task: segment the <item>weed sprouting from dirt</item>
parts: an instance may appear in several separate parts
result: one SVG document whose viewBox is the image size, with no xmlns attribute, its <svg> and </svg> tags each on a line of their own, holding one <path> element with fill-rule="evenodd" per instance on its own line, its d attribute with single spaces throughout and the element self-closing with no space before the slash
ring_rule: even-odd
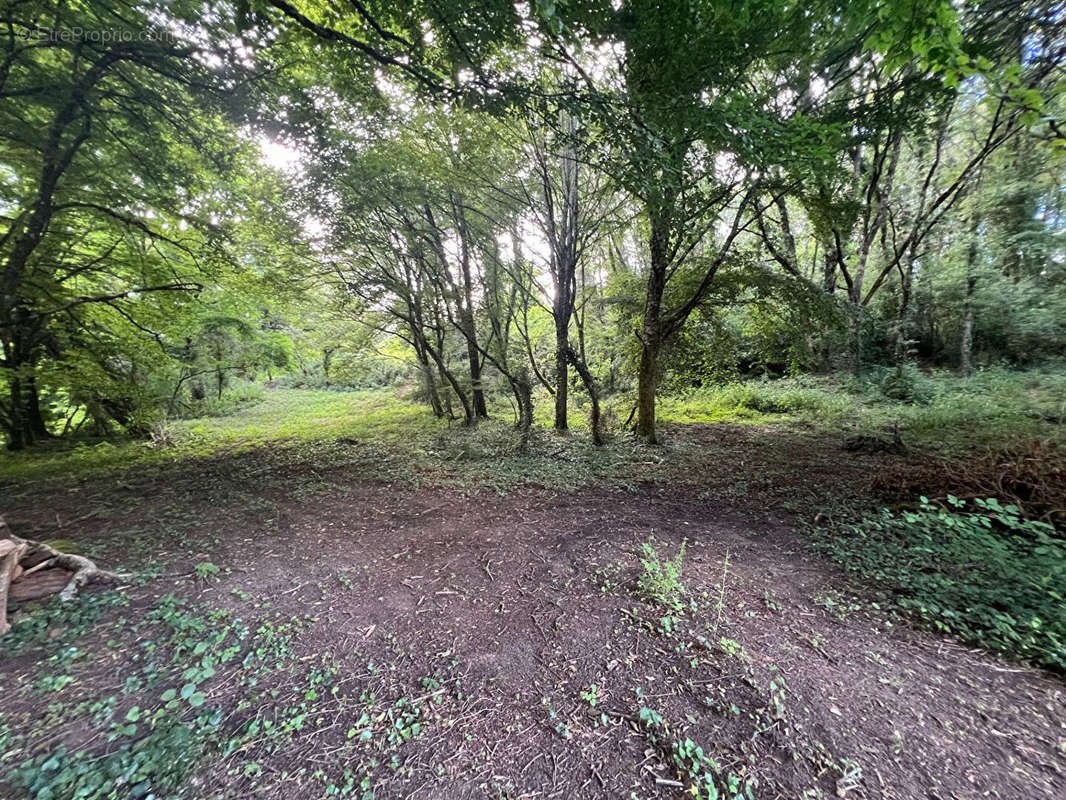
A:
<svg viewBox="0 0 1066 800">
<path fill-rule="evenodd" d="M 642 595 L 652 602 L 667 608 L 679 611 L 683 609 L 686 590 L 681 580 L 682 567 L 687 541 L 683 540 L 676 554 L 670 559 L 662 558 L 656 548 L 653 539 L 641 543 L 642 555 L 640 559 L 643 571 L 638 579 L 638 588 Z"/>
</svg>

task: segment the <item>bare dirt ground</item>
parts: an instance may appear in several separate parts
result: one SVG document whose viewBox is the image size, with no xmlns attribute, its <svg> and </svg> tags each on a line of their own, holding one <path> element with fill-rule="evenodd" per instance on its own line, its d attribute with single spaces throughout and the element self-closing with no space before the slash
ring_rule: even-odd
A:
<svg viewBox="0 0 1066 800">
<path fill-rule="evenodd" d="M 251 703 L 233 705 L 242 667 L 236 663 L 204 682 L 208 706 L 225 708 L 218 728 L 244 737 L 237 748 L 205 758 L 175 796 L 198 797 L 642 798 L 683 796 L 709 776 L 726 797 L 730 778 L 756 798 L 1066 798 L 1066 685 L 1058 676 L 1008 663 L 869 609 L 852 595 L 840 572 L 809 552 L 788 499 L 853 487 L 893 456 L 821 451 L 801 442 L 790 451 L 766 449 L 747 431 L 717 429 L 702 485 L 640 485 L 558 492 L 530 486 L 502 495 L 479 489 L 398 487 L 341 470 L 297 476 L 274 470 L 256 484 L 242 472 L 249 464 L 222 462 L 181 475 L 126 476 L 122 482 L 87 481 L 47 497 L 36 490 L 13 493 L 4 510 L 14 531 L 75 539 L 106 564 L 155 560 L 157 577 L 125 589 L 131 606 L 108 613 L 76 642 L 83 655 L 69 668 L 70 684 L 45 696 L 36 682 L 53 654 L 46 646 L 0 655 L 6 726 L 33 731 L 10 762 L 52 753 L 59 744 L 103 754 L 119 745 L 91 732 L 82 716 L 49 715 L 48 704 L 117 691 L 143 660 L 145 637 L 118 620 L 143 617 L 168 593 L 243 617 L 308 618 L 280 669 L 263 680 Z M 640 544 L 652 537 L 667 557 L 687 541 L 683 570 L 687 607 L 674 613 L 639 597 Z M 287 721 L 301 705 L 310 718 L 279 739 L 246 735 L 250 721 Z M 23 790 L 0 769 L 0 796 L 18 798 Z M 196 578 L 194 565 L 206 561 L 223 568 L 216 576 Z"/>
</svg>

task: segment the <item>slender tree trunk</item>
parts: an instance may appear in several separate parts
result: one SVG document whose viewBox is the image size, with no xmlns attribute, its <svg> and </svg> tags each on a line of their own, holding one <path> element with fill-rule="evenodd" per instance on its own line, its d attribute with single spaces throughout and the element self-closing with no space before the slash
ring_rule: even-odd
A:
<svg viewBox="0 0 1066 800">
<path fill-rule="evenodd" d="M 895 357 L 897 369 L 897 373 L 901 373 L 903 367 L 913 354 L 912 346 L 915 342 L 914 305 L 913 297 L 915 280 L 918 268 L 916 259 L 911 255 L 906 260 L 901 283 L 901 298 L 899 314 L 896 329 L 896 336 Z"/>
<path fill-rule="evenodd" d="M 642 346 L 638 377 L 638 412 L 636 430 L 637 435 L 650 444 L 656 443 L 655 413 L 656 409 L 656 387 L 659 369 L 659 360 L 662 343 L 662 303 L 668 268 L 664 224 L 653 215 L 651 219 L 650 254 L 650 267 L 647 287 L 641 340 Z"/>
<path fill-rule="evenodd" d="M 476 341 L 476 331 L 472 312 L 467 306 L 461 312 L 461 324 L 466 340 L 474 411 L 479 418 L 487 418 L 488 414 L 481 377 L 481 368 L 480 355 Z"/>
<path fill-rule="evenodd" d="M 960 350 L 960 373 L 964 376 L 969 376 L 973 371 L 972 354 L 973 325 L 974 319 L 973 300 L 977 279 L 974 273 L 978 258 L 978 238 L 981 222 L 980 215 L 975 212 L 971 220 L 970 241 L 967 257 L 967 288 L 964 303 L 964 316 Z"/>
<path fill-rule="evenodd" d="M 514 370 L 511 379 L 512 388 L 515 395 L 519 410 L 517 428 L 521 432 L 520 451 L 525 452 L 528 446 L 533 420 L 532 387 L 528 371 L 524 366 Z"/>
<path fill-rule="evenodd" d="M 967 290 L 964 308 L 964 317 L 960 350 L 960 373 L 964 376 L 969 376 L 973 371 L 972 356 L 973 324 L 974 317 L 972 300 L 977 279 L 974 275 L 967 278 Z"/>
<path fill-rule="evenodd" d="M 461 385 L 444 363 L 442 356 L 431 347 L 427 347 L 427 351 L 437 365 L 439 372 L 452 388 L 464 408 L 464 426 L 471 427 L 476 425 L 476 414 L 474 405 L 470 398 L 463 390 Z"/>
<path fill-rule="evenodd" d="M 435 417 L 440 418 L 444 416 L 444 411 L 437 387 L 435 378 L 430 364 L 427 361 L 421 364 L 421 371 L 424 387 L 428 402 Z"/>
<path fill-rule="evenodd" d="M 460 240 L 460 266 L 463 283 L 463 302 L 459 312 L 461 328 L 466 339 L 474 409 L 477 417 L 488 418 L 486 401 L 481 380 L 481 361 L 473 309 L 473 285 L 470 261 L 469 234 L 461 201 L 452 201 Z"/>
<path fill-rule="evenodd" d="M 423 382 L 423 389 L 434 416 L 439 418 L 444 416 L 444 411 L 429 357 L 420 331 L 414 331 L 412 325 L 412 333 L 415 352 Z"/>
<path fill-rule="evenodd" d="M 561 206 L 557 223 L 553 225 L 554 234 L 551 238 L 553 247 L 555 301 L 553 307 L 556 336 L 556 360 L 555 428 L 561 432 L 568 428 L 568 397 L 569 329 L 574 310 L 574 294 L 577 260 L 579 213 L 579 167 L 576 155 L 576 120 L 568 111 L 561 111 L 560 124 L 564 132 L 560 162 L 561 174 Z M 547 185 L 544 194 L 549 195 Z"/>
<path fill-rule="evenodd" d="M 335 351 L 334 348 L 324 348 L 322 351 L 323 356 L 322 361 L 323 376 L 326 389 L 330 388 L 330 371 L 333 355 Z"/>
<path fill-rule="evenodd" d="M 824 249 L 823 278 L 823 288 L 826 293 L 831 295 L 835 292 L 837 280 L 837 264 L 835 256 L 827 245 Z"/>
<path fill-rule="evenodd" d="M 603 446 L 603 440 L 600 423 L 601 414 L 599 400 L 599 394 L 594 379 L 585 362 L 573 349 L 568 349 L 568 357 L 582 379 L 591 401 L 590 424 L 593 441 L 596 446 Z"/>
<path fill-rule="evenodd" d="M 556 348 L 555 357 L 556 367 L 554 428 L 559 431 L 564 431 L 568 429 L 568 353 L 569 347 L 567 323 L 556 316 L 555 320 L 556 328 Z"/>
<path fill-rule="evenodd" d="M 440 394 L 437 390 L 437 381 L 433 376 L 433 368 L 430 363 L 430 358 L 425 353 L 425 348 L 417 348 L 419 369 L 422 374 L 422 387 L 425 392 L 425 400 L 429 403 L 435 417 L 445 416 L 445 408 L 440 402 Z"/>
<path fill-rule="evenodd" d="M 861 353 L 861 329 L 863 309 L 860 302 L 851 299 L 848 306 L 848 366 L 853 375 L 860 377 L 862 372 Z"/>
<path fill-rule="evenodd" d="M 445 415 L 451 420 L 456 418 L 453 406 L 452 399 L 452 393 L 445 388 L 444 392 L 440 395 Z M 438 368 L 439 380 L 441 385 L 445 387 L 450 386 L 450 384 L 445 376 L 444 370 Z"/>
</svg>

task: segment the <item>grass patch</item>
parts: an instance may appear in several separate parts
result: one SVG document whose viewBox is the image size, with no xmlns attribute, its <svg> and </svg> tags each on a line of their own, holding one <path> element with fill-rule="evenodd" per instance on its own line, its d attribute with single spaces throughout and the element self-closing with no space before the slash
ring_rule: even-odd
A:
<svg viewBox="0 0 1066 800">
<path fill-rule="evenodd" d="M 491 418 L 470 431 L 455 421 L 435 419 L 426 407 L 389 388 L 347 393 L 277 388 L 266 392 L 264 400 L 226 415 L 170 421 L 148 441 L 121 441 L 45 447 L 28 452 L 0 454 L 0 486 L 49 485 L 101 474 L 134 481 L 141 476 L 241 455 L 224 469 L 229 476 L 255 482 L 269 473 L 309 472 L 314 485 L 290 487 L 308 496 L 336 490 L 321 471 L 343 467 L 349 477 L 422 485 L 486 487 L 502 492 L 524 484 L 564 489 L 590 485 L 630 486 L 638 482 L 698 483 L 709 454 L 695 429 L 686 430 L 684 423 L 727 422 L 790 430 L 797 435 L 831 437 L 880 432 L 898 427 L 908 448 L 952 458 L 984 448 L 1002 448 L 1021 442 L 1062 443 L 1066 374 L 1054 371 L 1015 372 L 992 368 L 967 379 L 907 371 L 906 380 L 921 383 L 904 401 L 884 395 L 885 376 L 872 369 L 862 381 L 840 376 L 818 376 L 731 384 L 660 399 L 660 421 L 666 429 L 662 446 L 647 448 L 617 426 L 626 416 L 628 396 L 618 395 L 605 404 L 615 424 L 606 447 L 593 447 L 579 407 L 571 414 L 574 430 L 560 435 L 548 428 L 550 405 L 545 396 L 538 396 L 538 421 L 526 452 L 521 454 L 510 408 L 497 397 Z M 747 491 L 737 483 L 735 495 Z"/>
<path fill-rule="evenodd" d="M 901 611 L 935 629 L 1008 656 L 1066 673 L 1066 545 L 1047 523 L 1023 519 L 1015 506 L 1003 506 L 994 499 L 976 501 L 970 506 L 952 497 L 947 508 L 925 503 L 916 511 L 893 513 L 886 510 L 859 523 L 816 533 L 815 546 L 874 591 L 878 601 Z"/>
<path fill-rule="evenodd" d="M 519 453 L 520 437 L 505 406 L 493 407 L 493 417 L 468 430 L 455 421 L 435 419 L 426 406 L 407 401 L 390 388 L 348 393 L 277 388 L 268 392 L 263 403 L 243 408 L 228 416 L 169 421 L 166 433 L 156 437 L 164 446 L 142 441 L 105 442 L 0 454 L 0 482 L 23 486 L 105 475 L 137 480 L 154 471 L 206 467 L 205 461 L 226 459 L 226 477 L 251 486 L 278 474 L 309 473 L 292 479 L 288 488 L 307 496 L 336 488 L 318 474 L 340 467 L 358 477 L 402 484 L 483 487 L 503 492 L 520 485 L 533 484 L 560 489 L 595 483 L 626 485 L 632 480 L 656 479 L 697 454 L 684 440 L 651 451 L 629 435 L 618 435 L 610 447 L 598 448 L 581 432 L 560 435 L 541 427 L 534 429 L 527 453 Z"/>
<path fill-rule="evenodd" d="M 865 433 L 898 426 L 908 446 L 949 455 L 959 455 L 976 448 L 1000 448 L 1019 440 L 1063 441 L 1066 412 L 1066 372 L 1058 368 L 1026 371 L 990 368 L 961 379 L 945 371 L 922 373 L 912 369 L 897 377 L 895 369 L 869 368 L 861 380 L 842 375 L 814 376 L 741 382 L 695 390 L 660 401 L 660 418 L 667 422 L 728 422 L 736 424 L 800 424 L 839 433 Z"/>
<path fill-rule="evenodd" d="M 326 442 L 339 439 L 372 440 L 388 446 L 417 434 L 443 429 L 446 425 L 433 418 L 422 406 L 405 401 L 388 389 L 346 393 L 304 390 L 273 390 L 266 393 L 264 401 L 226 415 L 168 421 L 164 447 L 155 446 L 150 442 L 132 440 L 48 447 L 22 452 L 0 454 L 0 481 L 30 481 L 61 476 L 74 477 L 100 474 L 136 466 L 158 465 L 256 449 Z"/>
</svg>

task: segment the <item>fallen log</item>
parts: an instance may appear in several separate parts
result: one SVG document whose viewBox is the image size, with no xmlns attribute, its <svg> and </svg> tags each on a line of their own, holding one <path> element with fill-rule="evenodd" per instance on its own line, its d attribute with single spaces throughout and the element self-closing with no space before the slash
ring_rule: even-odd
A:
<svg viewBox="0 0 1066 800">
<path fill-rule="evenodd" d="M 100 569 L 92 560 L 80 555 L 61 552 L 45 542 L 24 539 L 13 534 L 2 516 L 0 516 L 0 637 L 11 628 L 7 620 L 7 601 L 12 585 L 34 574 L 50 570 L 64 571 L 69 577 L 62 584 L 59 597 L 62 602 L 68 602 L 74 599 L 81 588 L 90 582 L 99 581 L 119 581 L 128 577 L 122 574 Z"/>
</svg>

